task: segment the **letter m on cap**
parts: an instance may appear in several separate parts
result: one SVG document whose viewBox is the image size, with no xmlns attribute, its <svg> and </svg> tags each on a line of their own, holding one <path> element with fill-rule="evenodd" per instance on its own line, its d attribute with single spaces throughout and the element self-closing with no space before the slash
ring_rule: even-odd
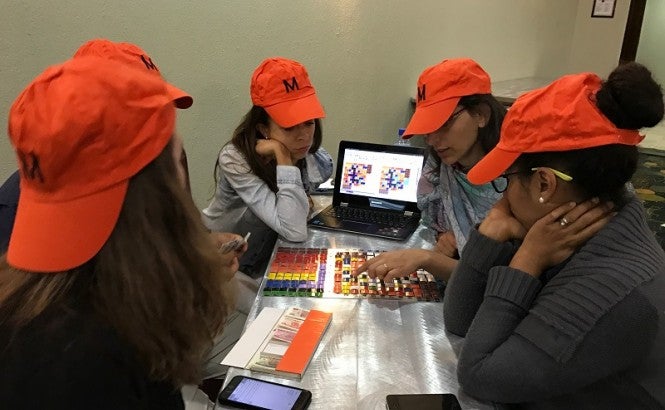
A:
<svg viewBox="0 0 665 410">
<path fill-rule="evenodd" d="M 418 102 L 425 100 L 426 100 L 426 84 L 423 84 L 422 87 L 418 87 L 417 90 L 417 98 Z"/>
<path fill-rule="evenodd" d="M 299 86 L 297 82 L 295 77 L 292 77 L 291 83 L 288 82 L 288 80 L 283 80 L 283 85 L 284 83 L 286 93 L 289 93 L 290 91 L 299 90 Z"/>
<path fill-rule="evenodd" d="M 25 153 L 18 150 L 18 155 L 21 169 L 23 177 L 30 180 L 39 180 L 42 184 L 44 181 L 44 177 L 40 167 L 39 161 L 39 157 L 35 154 L 31 152 L 29 153 Z"/>
<path fill-rule="evenodd" d="M 152 70 L 159 71 L 157 67 L 151 59 L 151 58 L 145 55 L 141 55 L 141 59 L 144 64 L 145 64 L 146 68 Z"/>
</svg>

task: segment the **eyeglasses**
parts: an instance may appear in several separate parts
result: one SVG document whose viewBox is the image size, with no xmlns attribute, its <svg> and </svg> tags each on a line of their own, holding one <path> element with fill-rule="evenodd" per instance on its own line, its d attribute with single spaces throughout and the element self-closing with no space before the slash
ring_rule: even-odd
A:
<svg viewBox="0 0 665 410">
<path fill-rule="evenodd" d="M 515 175 L 530 172 L 534 172 L 541 168 L 549 169 L 554 175 L 558 177 L 564 181 L 569 182 L 573 180 L 573 177 L 555 169 L 548 167 L 534 167 L 529 170 L 515 171 L 502 174 L 491 182 L 492 186 L 497 193 L 501 193 L 505 192 L 508 186 L 509 181 L 508 176 Z"/>
<path fill-rule="evenodd" d="M 564 181 L 569 182 L 573 180 L 573 177 L 570 176 L 562 172 L 552 168 L 548 167 L 536 167 L 531 169 L 531 171 L 536 171 L 540 168 L 542 168 L 549 169 L 551 172 Z"/>
<path fill-rule="evenodd" d="M 499 175 L 497 178 L 491 181 L 492 186 L 497 193 L 501 193 L 505 192 L 508 186 L 509 181 L 508 176 L 515 175 L 523 173 L 532 172 L 530 171 L 513 171 L 515 172 L 510 172 Z"/>
<path fill-rule="evenodd" d="M 462 108 L 455 112 L 451 114 L 451 115 L 441 127 L 432 133 L 424 134 L 425 141 L 428 141 L 428 138 L 436 133 L 441 130 L 447 130 L 453 125 L 456 120 L 461 114 L 462 112 L 466 111 L 466 107 L 462 107 Z"/>
<path fill-rule="evenodd" d="M 450 128 L 458 117 L 466 110 L 466 107 L 462 107 L 462 108 L 452 114 L 440 128 Z"/>
</svg>

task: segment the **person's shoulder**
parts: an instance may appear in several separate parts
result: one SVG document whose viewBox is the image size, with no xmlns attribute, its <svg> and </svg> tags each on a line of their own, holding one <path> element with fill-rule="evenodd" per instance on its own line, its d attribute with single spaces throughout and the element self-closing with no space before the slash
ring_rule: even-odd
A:
<svg viewBox="0 0 665 410">
<path fill-rule="evenodd" d="M 58 308 L 48 310 L 28 324 L 18 329 L 2 329 L 0 340 L 4 346 L 2 354 L 0 395 L 5 403 L 20 403 L 24 407 L 75 408 L 99 408 L 103 409 L 128 408 L 143 408 L 154 400 L 165 401 L 160 396 L 169 396 L 169 402 L 175 404 L 166 408 L 181 408 L 182 400 L 169 385 L 150 381 L 147 373 L 139 362 L 137 352 L 109 325 L 90 313 Z M 29 394 L 38 391 L 38 396 Z M 15 386 L 11 390 L 5 386 Z"/>
<path fill-rule="evenodd" d="M 322 146 L 321 146 L 313 153 L 308 153 L 307 156 L 319 157 L 328 158 L 332 158 L 332 157 L 328 151 Z"/>
<path fill-rule="evenodd" d="M 92 315 L 82 315 L 77 326 L 80 332 L 63 351 L 64 362 L 59 365 L 68 370 L 69 382 L 84 387 L 80 391 L 72 393 L 78 396 L 72 400 L 81 403 L 105 403 L 100 408 L 144 408 L 160 402 L 165 406 L 158 408 L 181 408 L 182 400 L 179 392 L 167 383 L 152 381 L 144 364 L 139 361 L 139 354 L 112 326 Z"/>
<path fill-rule="evenodd" d="M 133 372 L 140 370 L 133 350 L 114 328 L 91 312 L 80 312 L 69 309 L 59 309 L 56 311 L 47 313 L 35 321 L 25 333 L 26 338 L 34 340 L 36 344 L 43 344 L 41 348 L 51 352 L 55 361 L 64 368 L 69 368 L 74 373 L 93 373 L 106 369 L 98 375 L 104 377 L 108 374 Z"/>
<path fill-rule="evenodd" d="M 662 272 L 665 265 L 665 252 L 657 240 L 647 221 L 646 212 L 640 200 L 632 194 L 632 197 L 616 216 L 611 219 L 603 229 L 587 242 L 580 252 L 584 257 L 594 261 L 596 256 L 602 256 L 607 270 L 625 273 L 642 281 L 647 280 L 659 272 Z"/>
<path fill-rule="evenodd" d="M 221 160 L 230 156 L 234 156 L 241 155 L 241 154 L 237 147 L 236 147 L 231 143 L 226 143 L 222 148 L 219 153 L 219 156 L 220 160 Z"/>
<path fill-rule="evenodd" d="M 219 156 L 219 161 L 221 166 L 223 167 L 231 165 L 237 166 L 240 165 L 247 165 L 247 160 L 244 153 L 234 145 L 231 143 L 227 143 L 221 150 Z"/>
<path fill-rule="evenodd" d="M 15 171 L 0 187 L 0 204 L 9 205 L 17 205 L 20 193 L 20 179 L 19 172 Z"/>
</svg>

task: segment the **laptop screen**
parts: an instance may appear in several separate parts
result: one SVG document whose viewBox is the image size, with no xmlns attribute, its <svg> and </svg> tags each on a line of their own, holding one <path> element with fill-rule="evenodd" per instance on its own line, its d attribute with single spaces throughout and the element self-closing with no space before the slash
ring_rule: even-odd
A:
<svg viewBox="0 0 665 410">
<path fill-rule="evenodd" d="M 387 209 L 404 210 L 406 203 L 416 204 L 417 198 L 417 187 L 424 163 L 424 150 L 419 148 L 351 142 L 343 141 L 340 145 L 337 174 L 338 190 L 341 197 L 352 198 L 350 202 L 357 203 L 360 196 L 365 200 L 361 201 L 367 206 Z"/>
</svg>

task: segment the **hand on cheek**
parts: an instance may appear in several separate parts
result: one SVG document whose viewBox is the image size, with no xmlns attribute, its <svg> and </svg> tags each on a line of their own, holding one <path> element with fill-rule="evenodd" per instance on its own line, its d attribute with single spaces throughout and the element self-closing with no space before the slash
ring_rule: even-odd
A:
<svg viewBox="0 0 665 410">
<path fill-rule="evenodd" d="M 257 154 L 264 157 L 269 158 L 274 158 L 278 165 L 293 165 L 293 162 L 291 158 L 291 155 L 287 147 L 280 142 L 274 139 L 265 139 L 263 140 L 258 140 L 255 149 Z"/>
<path fill-rule="evenodd" d="M 505 196 L 497 202 L 489 212 L 487 216 L 480 225 L 478 229 L 480 233 L 499 242 L 504 242 L 513 239 L 520 239 L 524 237 L 526 233 L 526 229 L 515 217 L 512 213 L 508 202 Z"/>
<path fill-rule="evenodd" d="M 546 269 L 562 262 L 568 258 L 587 241 L 601 230 L 605 225 L 615 214 L 612 203 L 601 203 L 596 198 L 577 204 L 572 202 L 562 205 L 550 212 L 535 223 L 526 235 L 522 244 L 509 265 L 537 277 Z"/>
</svg>

